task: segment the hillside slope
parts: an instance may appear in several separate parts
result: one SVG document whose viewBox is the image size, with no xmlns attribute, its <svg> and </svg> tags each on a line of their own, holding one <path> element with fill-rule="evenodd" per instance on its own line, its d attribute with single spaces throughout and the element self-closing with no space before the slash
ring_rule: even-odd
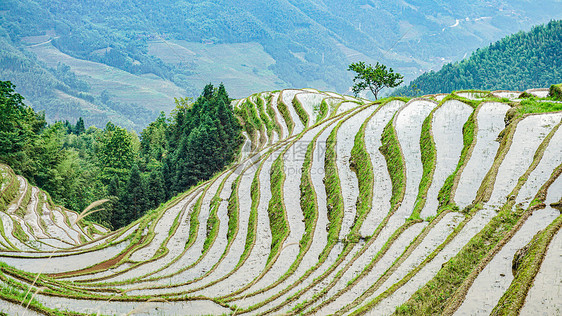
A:
<svg viewBox="0 0 562 316">
<path fill-rule="evenodd" d="M 535 27 L 530 32 L 521 32 L 507 37 L 485 48 L 480 49 L 473 53 L 470 57 L 459 62 L 445 65 L 442 69 L 436 72 L 431 71 L 420 76 L 411 82 L 408 86 L 395 91 L 394 95 L 415 95 L 435 93 L 446 93 L 453 90 L 472 89 L 490 90 L 517 89 L 521 91 L 533 87 L 556 84 L 562 81 L 562 24 L 562 20 L 548 22 L 548 24 Z"/>
<path fill-rule="evenodd" d="M 29 306 L 35 311 L 56 314 L 65 309 L 82 313 L 124 314 L 138 310 L 151 314 L 362 314 L 471 314 L 539 310 L 551 315 L 560 311 L 558 261 L 561 218 L 559 209 L 562 196 L 562 114 L 558 103 L 544 102 L 545 89 L 528 91 L 537 95 L 534 100 L 519 100 L 516 92 L 464 92 L 413 99 L 391 98 L 376 102 L 310 89 L 258 93 L 232 103 L 243 125 L 246 141 L 237 164 L 185 192 L 130 225 L 81 246 L 51 253 L 38 251 L 19 252 L 5 247 L 0 253 L 0 278 L 5 290 L 0 291 L 0 299 L 17 303 L 31 285 L 30 294 L 38 292 Z M 7 197 L 7 205 L 21 204 L 22 192 Z"/>
</svg>

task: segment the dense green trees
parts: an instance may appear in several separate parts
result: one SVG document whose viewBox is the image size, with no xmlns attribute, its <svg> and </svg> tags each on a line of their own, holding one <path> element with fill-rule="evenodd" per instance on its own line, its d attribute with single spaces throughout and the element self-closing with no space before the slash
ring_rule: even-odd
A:
<svg viewBox="0 0 562 316">
<path fill-rule="evenodd" d="M 24 174 L 28 175 L 33 172 L 34 166 L 30 163 L 31 157 L 34 153 L 32 149 L 37 139 L 36 134 L 46 125 L 43 114 L 37 114 L 23 103 L 23 97 L 14 91 L 14 85 L 9 82 L 4 82 L 0 81 L 0 155 L 4 161 L 21 170 Z"/>
<path fill-rule="evenodd" d="M 95 200 L 109 197 L 111 201 L 104 211 L 93 214 L 88 218 L 114 228 L 124 226 L 177 193 L 185 190 L 199 181 L 207 179 L 233 160 L 241 142 L 240 126 L 233 114 L 228 95 L 222 83 L 217 89 L 208 84 L 201 96 L 192 104 L 189 99 L 178 100 L 176 109 L 170 118 L 163 113 L 142 131 L 140 140 L 135 133 L 110 123 L 103 129 L 92 127 L 85 129 L 84 120 L 80 117 L 74 125 L 67 121 L 47 125 L 43 116 L 24 104 L 21 96 L 14 91 L 14 86 L 9 82 L 0 82 L 0 162 L 7 163 L 16 171 L 49 193 L 54 201 L 74 210 L 80 211 Z"/>
<path fill-rule="evenodd" d="M 191 105 L 188 100 L 178 100 L 178 105 L 169 128 L 168 137 L 169 141 L 168 146 L 169 153 L 164 160 L 167 167 L 163 169 L 164 177 L 171 180 L 169 187 L 171 190 L 170 194 L 181 192 L 201 179 L 207 179 L 215 172 L 221 169 L 233 159 L 241 142 L 240 133 L 241 127 L 233 114 L 227 92 L 222 84 L 216 89 L 210 84 L 205 87 L 201 96 Z"/>
<path fill-rule="evenodd" d="M 460 62 L 446 65 L 439 71 L 426 73 L 411 82 L 409 86 L 395 91 L 397 95 L 401 94 L 410 96 L 437 93 L 448 93 L 455 90 L 470 89 L 495 90 L 507 89 L 514 90 L 524 90 L 530 88 L 550 87 L 550 85 L 562 82 L 562 28 L 562 20 L 535 27 L 529 32 L 521 32 L 507 37 L 485 48 L 475 51 L 471 57 Z"/>
</svg>

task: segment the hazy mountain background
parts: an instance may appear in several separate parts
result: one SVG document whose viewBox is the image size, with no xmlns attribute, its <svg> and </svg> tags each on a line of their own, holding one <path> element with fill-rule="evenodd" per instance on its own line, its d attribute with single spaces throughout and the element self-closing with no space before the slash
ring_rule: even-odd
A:
<svg viewBox="0 0 562 316">
<path fill-rule="evenodd" d="M 472 89 L 491 90 L 525 90 L 529 88 L 546 87 L 562 82 L 562 19 L 534 27 L 530 32 L 519 32 L 494 43 L 487 47 L 476 50 L 471 56 L 458 62 L 444 65 L 440 70 L 427 72 L 412 81 L 409 85 L 395 90 L 393 94 L 410 96 L 439 93 L 448 93 L 455 90 Z"/>
<path fill-rule="evenodd" d="M 18 89 L 37 110 L 46 110 L 48 120 L 75 120 L 84 116 L 87 125 L 103 126 L 108 120 L 125 127 L 140 130 L 155 118 L 159 111 L 170 111 L 174 106 L 174 97 L 197 96 L 207 82 L 223 82 L 232 97 L 241 97 L 260 91 L 294 87 L 311 87 L 345 93 L 351 84 L 351 74 L 346 71 L 349 62 L 361 60 L 372 63 L 380 61 L 400 72 L 409 81 L 429 70 L 436 70 L 446 63 L 462 59 L 475 50 L 512 33 L 562 17 L 562 2 L 554 0 L 541 1 L 505 0 L 480 1 L 284 0 L 257 1 L 253 0 L 174 1 L 104 0 L 3 0 L 0 4 L 0 78 L 16 83 Z"/>
</svg>

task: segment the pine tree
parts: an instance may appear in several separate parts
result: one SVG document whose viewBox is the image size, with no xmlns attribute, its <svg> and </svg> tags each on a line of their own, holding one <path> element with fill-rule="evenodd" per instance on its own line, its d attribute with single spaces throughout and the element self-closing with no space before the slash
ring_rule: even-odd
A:
<svg viewBox="0 0 562 316">
<path fill-rule="evenodd" d="M 98 162 L 102 171 L 101 178 L 107 185 L 114 174 L 120 177 L 125 177 L 128 173 L 134 163 L 136 153 L 133 144 L 133 137 L 128 131 L 109 122 L 98 140 L 99 146 L 97 153 Z"/>
<path fill-rule="evenodd" d="M 123 206 L 118 213 L 116 217 L 114 226 L 118 227 L 122 227 L 142 216 L 148 208 L 145 191 L 144 181 L 142 181 L 141 175 L 137 164 L 133 164 L 130 175 L 124 190 L 121 195 L 120 201 Z"/>
<path fill-rule="evenodd" d="M 85 132 L 85 126 L 84 121 L 81 116 L 78 120 L 74 129 L 74 131 L 76 135 L 80 135 Z"/>
<path fill-rule="evenodd" d="M 158 205 L 166 200 L 166 196 L 164 186 L 164 179 L 163 174 L 161 168 L 156 168 L 151 170 L 148 176 L 147 180 L 146 189 L 146 197 L 148 201 L 148 208 L 156 208 Z"/>
</svg>

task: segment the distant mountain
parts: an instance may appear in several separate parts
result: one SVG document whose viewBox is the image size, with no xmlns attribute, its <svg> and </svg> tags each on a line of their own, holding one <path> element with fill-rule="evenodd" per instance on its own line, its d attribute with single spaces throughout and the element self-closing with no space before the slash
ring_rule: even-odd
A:
<svg viewBox="0 0 562 316">
<path fill-rule="evenodd" d="M 512 88 L 522 90 L 534 87 L 545 87 L 562 82 L 562 20 L 535 27 L 529 32 L 521 32 L 507 37 L 485 48 L 477 50 L 470 57 L 459 62 L 445 65 L 441 70 L 424 74 L 411 82 L 409 86 L 396 90 L 393 94 L 400 95 L 419 95 L 437 93 L 445 93 L 456 90 L 468 89 L 499 90 Z"/>
<path fill-rule="evenodd" d="M 168 111 L 174 106 L 173 97 L 198 95 L 207 82 L 223 82 L 235 98 L 257 91 L 272 90 L 290 87 L 311 87 L 345 93 L 351 84 L 351 74 L 346 71 L 348 63 L 361 60 L 371 63 L 379 61 L 389 65 L 410 80 L 430 69 L 438 69 L 445 63 L 462 59 L 467 54 L 504 36 L 562 16 L 562 2 L 555 0 L 542 1 L 541 5 L 524 0 L 457 1 L 309 0 L 272 0 L 267 2 L 252 0 L 164 0 L 156 2 L 133 0 L 3 0 L 0 4 L 0 78 L 14 82 L 35 108 L 46 110 L 48 119 L 75 119 L 84 115 L 87 124 L 103 125 L 109 119 L 120 125 L 139 130 L 154 118 L 160 110 Z"/>
</svg>

